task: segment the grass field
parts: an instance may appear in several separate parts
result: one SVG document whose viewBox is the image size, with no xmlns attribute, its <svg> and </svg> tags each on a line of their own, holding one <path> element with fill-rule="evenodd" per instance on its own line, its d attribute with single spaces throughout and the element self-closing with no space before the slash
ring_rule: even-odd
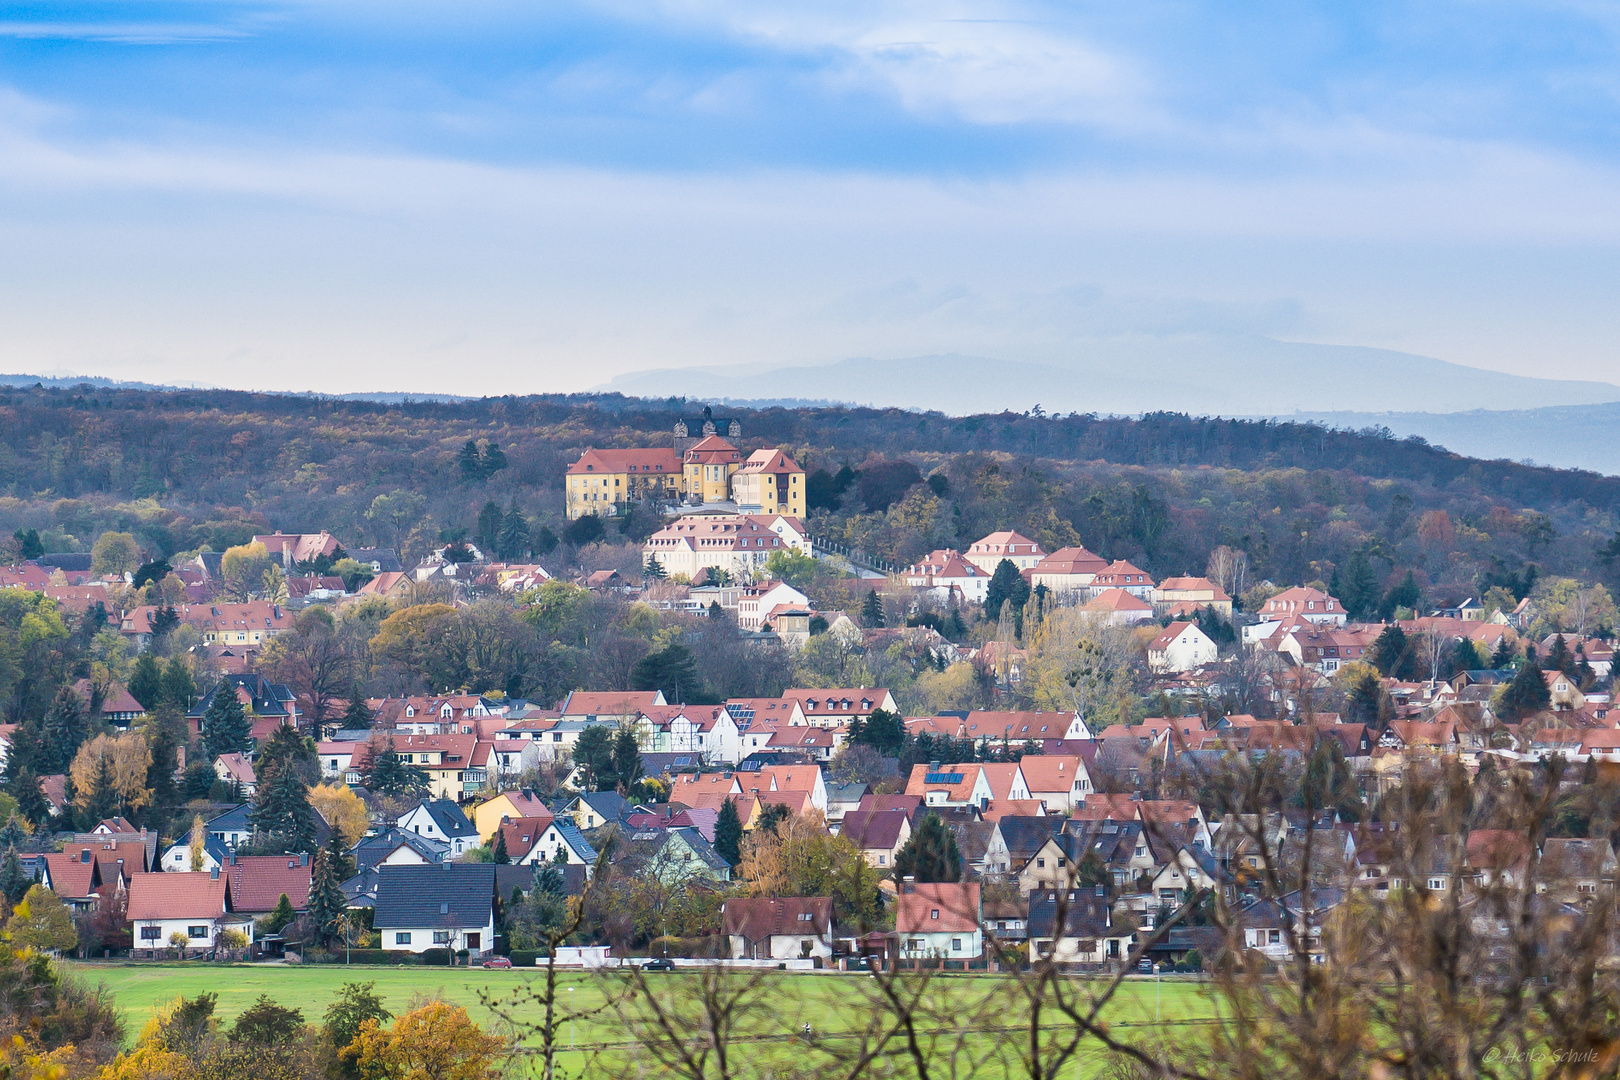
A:
<svg viewBox="0 0 1620 1080">
<path fill-rule="evenodd" d="M 378 994 L 397 1016 L 416 995 L 436 995 L 465 1006 L 478 1022 L 493 1026 L 498 1021 L 481 1002 L 480 991 L 499 997 L 541 976 L 531 969 L 491 970 L 461 968 L 246 965 L 117 964 L 73 963 L 65 966 L 88 984 L 104 983 L 124 1013 L 132 1040 L 156 1008 L 180 996 L 193 997 L 205 991 L 218 994 L 217 1016 L 229 1023 L 262 993 L 285 1006 L 301 1009 L 307 1022 L 319 1024 L 327 1006 L 345 981 L 375 981 Z M 759 1005 L 752 1008 L 743 1029 L 770 1058 L 800 1053 L 795 1037 L 806 1022 L 822 1037 L 853 1030 L 865 1022 L 871 979 L 858 975 L 770 973 L 759 988 Z M 993 1027 L 1016 1026 L 1027 1016 L 1005 977 L 993 976 L 947 976 L 931 986 L 939 1015 L 990 1016 Z M 618 1015 L 604 1011 L 579 1020 L 561 1037 L 580 1048 L 564 1059 L 570 1076 L 617 1076 L 628 1072 L 629 1035 Z M 1159 988 L 1159 1014 L 1168 1025 L 1212 1016 L 1212 1008 L 1195 983 L 1166 979 Z M 1153 979 L 1129 979 L 1107 1013 L 1112 1025 L 1155 1023 L 1155 987 Z M 601 1009 L 612 983 L 594 975 L 571 973 L 559 975 L 564 1008 L 583 1013 Z M 683 972 L 647 977 L 673 1002 L 696 985 L 696 975 Z M 971 1037 L 984 1049 L 1016 1035 L 986 1030 Z"/>
</svg>

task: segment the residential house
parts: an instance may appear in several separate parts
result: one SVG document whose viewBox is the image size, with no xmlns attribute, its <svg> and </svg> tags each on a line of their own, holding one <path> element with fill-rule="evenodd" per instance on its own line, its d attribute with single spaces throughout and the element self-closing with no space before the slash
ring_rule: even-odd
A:
<svg viewBox="0 0 1620 1080">
<path fill-rule="evenodd" d="M 493 864 L 452 862 L 429 866 L 384 865 L 379 872 L 372 924 L 385 951 L 421 953 L 431 948 L 449 949 L 452 953 L 465 949 L 475 959 L 494 946 L 496 923 L 496 876 Z"/>
<path fill-rule="evenodd" d="M 366 743 L 350 740 L 342 741 L 322 741 L 317 743 L 317 753 L 320 763 L 322 779 L 327 781 L 338 780 L 347 781 L 353 771 L 356 784 L 359 780 L 359 774 L 352 769 L 357 752 Z"/>
<path fill-rule="evenodd" d="M 623 820 L 631 810 L 629 802 L 615 792 L 601 791 L 581 794 L 568 803 L 563 813 L 571 816 L 574 823 L 581 830 L 592 830 Z"/>
<path fill-rule="evenodd" d="M 1065 711 L 1039 711 L 974 710 L 963 714 L 948 714 L 936 717 L 910 718 L 904 721 L 907 732 L 915 736 L 925 733 L 973 741 L 1017 745 L 1032 741 L 1043 743 L 1052 740 L 1091 740 L 1092 734 L 1078 714 Z"/>
<path fill-rule="evenodd" d="M 739 776 L 739 780 L 745 780 L 742 786 L 745 791 L 751 791 L 763 797 L 769 793 L 800 791 L 808 794 L 810 805 L 825 816 L 827 805 L 827 789 L 822 769 L 819 765 L 799 765 L 765 766 L 753 773 Z M 768 803 L 773 800 L 763 799 Z"/>
<path fill-rule="evenodd" d="M 472 819 L 481 842 L 490 842 L 504 819 L 514 820 L 552 814 L 549 809 L 536 793 L 525 789 L 516 789 L 502 792 L 476 805 L 472 811 Z"/>
<path fill-rule="evenodd" d="M 450 844 L 452 859 L 481 844 L 480 833 L 456 803 L 448 799 L 426 799 L 398 818 L 398 828 Z"/>
<path fill-rule="evenodd" d="M 587 449 L 578 460 L 567 468 L 565 480 L 565 511 L 570 521 L 590 514 L 607 517 L 618 515 L 627 505 L 648 500 L 667 503 L 679 502 L 683 490 L 681 458 L 673 448 Z"/>
<path fill-rule="evenodd" d="M 809 540 L 797 519 L 776 515 L 723 515 L 692 514 L 681 517 L 651 535 L 643 547 L 643 559 L 656 561 L 670 577 L 681 576 L 693 580 L 701 570 L 721 570 L 738 579 L 750 579 L 762 572 L 770 556 L 778 552 L 795 550 L 809 555 Z"/>
<path fill-rule="evenodd" d="M 448 842 L 400 829 L 396 827 L 364 837 L 355 844 L 350 853 L 356 862 L 357 871 L 363 871 L 382 866 L 415 865 L 431 865 L 451 861 L 453 855 Z"/>
<path fill-rule="evenodd" d="M 228 878 L 218 870 L 204 872 L 140 874 L 131 881 L 125 918 L 131 926 L 135 951 L 150 951 L 155 955 L 172 947 L 170 943 L 178 934 L 186 940 L 185 950 L 188 955 L 214 950 L 223 931 L 232 929 L 240 931 L 251 944 L 255 936 L 253 919 L 236 913 Z"/>
<path fill-rule="evenodd" d="M 892 694 L 886 688 L 854 688 L 794 689 L 785 690 L 783 697 L 797 704 L 796 716 L 802 716 L 805 725 L 822 727 L 847 727 L 857 720 L 863 721 L 878 709 L 897 714 L 901 711 Z"/>
<path fill-rule="evenodd" d="M 187 722 L 196 737 L 206 736 L 205 717 L 216 693 L 234 693 L 252 722 L 255 739 L 266 738 L 283 722 L 298 726 L 299 716 L 295 693 L 286 685 L 273 683 L 256 673 L 226 674 L 209 689 L 187 714 Z"/>
<path fill-rule="evenodd" d="M 722 931 L 730 940 L 730 955 L 736 959 L 759 959 L 774 960 L 818 958 L 829 961 L 832 953 L 833 902 L 830 897 L 788 898 L 730 898 L 722 904 Z"/>
<path fill-rule="evenodd" d="M 993 572 L 975 565 L 954 549 L 941 549 L 932 552 L 902 572 L 902 580 L 910 588 L 928 590 L 938 602 L 948 603 L 953 600 L 983 604 Z"/>
<path fill-rule="evenodd" d="M 1193 622 L 1171 622 L 1149 645 L 1147 658 L 1150 669 L 1157 673 L 1192 671 L 1218 660 L 1218 645 Z"/>
<path fill-rule="evenodd" d="M 103 883 L 99 864 L 91 850 L 85 847 L 75 852 L 44 853 L 45 877 L 55 895 L 76 912 L 92 911 L 99 907 L 103 890 Z"/>
<path fill-rule="evenodd" d="M 1020 571 L 1033 569 L 1047 556 L 1038 543 L 1014 531 L 999 531 L 990 534 L 970 545 L 966 554 L 968 561 L 993 575 L 1000 562 L 1004 560 L 1011 562 Z"/>
<path fill-rule="evenodd" d="M 73 689 L 84 704 L 87 713 L 93 712 L 103 722 L 113 727 L 126 728 L 133 722 L 145 718 L 147 711 L 128 691 L 124 684 L 114 681 L 109 682 L 99 688 L 86 677 L 74 683 Z"/>
<path fill-rule="evenodd" d="M 282 896 L 286 896 L 295 912 L 307 911 L 312 874 L 308 853 L 285 855 L 240 856 L 233 853 L 226 859 L 222 874 L 229 879 L 233 912 L 251 917 L 265 916 L 276 909 Z"/>
<path fill-rule="evenodd" d="M 1008 814 L 1001 817 L 995 824 L 995 830 L 988 840 L 983 873 L 1004 877 L 1028 863 L 1046 843 L 1061 833 L 1063 818 L 1057 815 L 1020 815 Z"/>
<path fill-rule="evenodd" d="M 932 763 L 913 765 L 906 791 L 907 795 L 921 795 L 928 808 L 970 806 L 982 812 L 995 804 L 1031 800 L 1030 795 L 1018 763 L 970 763 L 954 764 Z"/>
<path fill-rule="evenodd" d="M 422 770 L 427 778 L 427 789 L 434 797 L 461 802 L 483 791 L 488 781 L 488 762 L 493 743 L 480 740 L 476 735 L 408 735 L 392 739 L 393 749 L 403 763 Z"/>
<path fill-rule="evenodd" d="M 1124 560 L 1116 560 L 1097 573 L 1087 588 L 1088 593 L 1093 599 L 1109 590 L 1118 589 L 1142 601 L 1148 601 L 1152 596 L 1155 586 L 1153 579 L 1139 568 Z"/>
<path fill-rule="evenodd" d="M 1109 566 L 1107 561 L 1082 547 L 1065 547 L 1041 559 L 1030 571 L 1031 587 L 1045 587 L 1061 602 L 1074 603 L 1083 599 L 1096 576 Z"/>
<path fill-rule="evenodd" d="M 585 864 L 588 874 L 597 857 L 597 852 L 571 820 L 565 817 L 554 818 L 542 832 L 539 839 L 529 853 L 531 861 L 543 860 L 565 864 Z"/>
<path fill-rule="evenodd" d="M 181 622 L 197 630 L 203 642 L 209 644 L 258 645 L 293 626 L 293 611 L 275 602 L 261 600 L 242 603 L 182 604 L 174 608 Z M 125 613 L 120 624 L 120 632 L 132 640 L 143 649 L 152 639 L 152 620 L 166 608 L 156 605 L 142 605 Z"/>
<path fill-rule="evenodd" d="M 235 848 L 249 843 L 253 830 L 249 819 L 251 807 L 246 804 L 242 804 L 224 812 L 205 822 L 205 829 L 207 836 L 220 842 L 228 848 Z"/>
<path fill-rule="evenodd" d="M 736 607 L 738 627 L 745 630 L 758 630 L 765 623 L 767 614 L 780 605 L 809 605 L 809 597 L 784 582 L 767 580 L 755 584 L 745 585 L 740 589 Z"/>
<path fill-rule="evenodd" d="M 550 861 L 550 855 L 539 844 L 554 819 L 550 814 L 544 817 L 524 818 L 503 821 L 498 830 L 497 838 L 491 845 L 497 845 L 504 837 L 508 859 L 515 865 L 531 865 L 544 861 Z"/>
<path fill-rule="evenodd" d="M 1020 759 L 1019 767 L 1031 799 L 1040 801 L 1047 814 L 1068 814 L 1077 803 L 1083 803 L 1092 791 L 1092 783 L 1084 760 L 1076 755 L 1026 755 Z"/>
<path fill-rule="evenodd" d="M 323 530 L 315 534 L 285 534 L 278 531 L 272 534 L 254 536 L 250 542 L 264 545 L 271 559 L 280 563 L 285 571 L 291 573 L 300 563 L 323 559 L 334 562 L 343 552 L 342 546 L 336 538 Z"/>
<path fill-rule="evenodd" d="M 1297 616 L 1317 624 L 1343 626 L 1347 620 L 1347 614 L 1342 604 L 1335 598 L 1319 590 L 1308 587 L 1294 587 L 1275 594 L 1264 602 L 1258 614 L 1263 622 L 1281 622 Z"/>
<path fill-rule="evenodd" d="M 1617 863 L 1614 851 L 1607 839 L 1563 838 L 1548 838 L 1543 841 L 1538 891 L 1547 893 L 1556 901 L 1590 906 L 1601 892 L 1610 894 L 1615 884 Z"/>
<path fill-rule="evenodd" d="M 978 882 L 919 883 L 908 877 L 901 882 L 896 896 L 895 929 L 901 960 L 974 960 L 983 955 L 983 934 L 981 924 L 981 888 Z"/>
<path fill-rule="evenodd" d="M 1230 618 L 1232 613 L 1232 601 L 1222 588 L 1206 578 L 1186 576 L 1168 578 L 1160 582 L 1152 592 L 1151 598 L 1155 605 L 1163 605 L 1172 617 L 1180 617 L 1209 607 L 1224 618 Z"/>
<path fill-rule="evenodd" d="M 1131 626 L 1151 621 L 1153 617 L 1152 605 L 1120 588 L 1109 588 L 1097 593 L 1083 605 L 1082 610 L 1092 622 L 1110 626 Z"/>
<path fill-rule="evenodd" d="M 647 691 L 571 692 L 558 707 L 561 721 L 611 724 L 618 726 L 632 724 L 647 710 L 668 704 L 660 690 Z"/>
<path fill-rule="evenodd" d="M 233 752 L 218 756 L 213 763 L 214 771 L 219 780 L 229 785 L 242 797 L 251 798 L 256 790 L 256 774 L 251 761 L 243 754 Z"/>
<path fill-rule="evenodd" d="M 851 840 L 861 851 L 868 864 L 885 871 L 892 869 L 895 857 L 910 837 L 912 827 L 909 815 L 903 810 L 890 810 L 868 814 L 858 810 L 846 814 L 838 834 Z"/>
<path fill-rule="evenodd" d="M 1101 964 L 1120 961 L 1131 954 L 1134 932 L 1113 925 L 1111 903 L 1105 886 L 1090 888 L 1041 889 L 1031 893 L 1028 899 L 1026 930 L 1032 956 L 1050 958 L 1058 963 Z"/>
<path fill-rule="evenodd" d="M 639 850 L 637 874 L 651 875 L 666 886 L 682 886 L 699 878 L 713 882 L 730 881 L 731 867 L 715 850 L 712 844 L 697 826 L 634 829 L 628 834 L 630 843 Z"/>
</svg>

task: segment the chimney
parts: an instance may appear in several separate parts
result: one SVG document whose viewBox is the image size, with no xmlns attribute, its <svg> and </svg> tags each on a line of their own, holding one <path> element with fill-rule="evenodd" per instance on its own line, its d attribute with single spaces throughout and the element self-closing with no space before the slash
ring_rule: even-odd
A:
<svg viewBox="0 0 1620 1080">
<path fill-rule="evenodd" d="M 87 848 L 81 850 L 80 859 L 81 864 L 89 864 L 92 860 L 93 857 L 91 851 Z"/>
<path fill-rule="evenodd" d="M 210 870 L 211 880 L 217 880 L 219 877 L 219 867 L 215 867 Z"/>
<path fill-rule="evenodd" d="M 935 760 L 930 762 L 929 771 L 932 773 L 938 773 L 941 769 L 941 761 Z"/>
<path fill-rule="evenodd" d="M 916 879 L 914 875 L 907 875 L 903 877 L 901 888 L 901 892 L 905 894 L 913 894 L 915 890 Z"/>
<path fill-rule="evenodd" d="M 299 857 L 299 866 L 308 866 L 309 856 L 307 852 L 302 852 Z"/>
</svg>

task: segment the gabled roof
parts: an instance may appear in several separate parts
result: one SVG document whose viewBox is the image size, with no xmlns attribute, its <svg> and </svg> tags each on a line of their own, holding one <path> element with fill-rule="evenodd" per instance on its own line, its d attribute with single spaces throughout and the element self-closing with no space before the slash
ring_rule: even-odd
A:
<svg viewBox="0 0 1620 1080">
<path fill-rule="evenodd" d="M 829 933 L 832 925 L 833 901 L 828 897 L 808 897 L 770 898 L 729 898 L 722 906 L 723 933 L 729 936 L 740 936 L 751 942 L 758 942 L 775 935 L 799 936 L 810 935 L 821 937 Z"/>
<path fill-rule="evenodd" d="M 1019 762 L 1026 786 L 1032 795 L 1042 792 L 1073 792 L 1076 779 L 1087 775 L 1082 760 L 1077 756 L 1025 755 Z"/>
<path fill-rule="evenodd" d="M 551 816 L 502 820 L 498 833 L 504 838 L 508 857 L 514 862 L 519 862 L 527 856 L 555 819 Z"/>
<path fill-rule="evenodd" d="M 896 901 L 896 931 L 900 934 L 939 932 L 947 933 L 972 932 L 978 928 L 980 913 L 980 886 L 978 882 L 949 883 L 902 883 Z"/>
<path fill-rule="evenodd" d="M 397 828 L 391 828 L 381 833 L 363 838 L 357 842 L 351 851 L 356 861 L 357 870 L 363 870 L 379 864 L 392 853 L 402 846 L 408 847 L 429 863 L 440 863 L 450 850 L 450 843 Z"/>
<path fill-rule="evenodd" d="M 312 870 L 308 857 L 293 855 L 235 856 L 228 860 L 223 873 L 230 879 L 233 910 L 251 913 L 270 912 L 276 907 L 282 895 L 286 895 L 295 910 L 307 909 Z"/>
<path fill-rule="evenodd" d="M 78 852 L 68 853 L 48 853 L 44 855 L 52 891 L 59 897 L 69 900 L 83 900 L 95 894 L 102 884 L 97 863 L 93 855 L 88 859 L 81 858 Z"/>
<path fill-rule="evenodd" d="M 1031 938 L 1049 939 L 1058 936 L 1074 938 L 1102 939 L 1111 936 L 1124 936 L 1111 930 L 1110 903 L 1105 890 L 1099 895 L 1099 890 L 1082 888 L 1067 890 L 1034 890 L 1028 899 L 1027 932 Z M 1061 934 L 1057 933 L 1060 909 L 1063 917 Z"/>
<path fill-rule="evenodd" d="M 126 919 L 133 922 L 169 919 L 194 919 L 211 920 L 219 918 L 230 909 L 231 900 L 228 882 L 225 876 L 207 872 L 143 874 L 135 876 L 130 881 Z"/>
<path fill-rule="evenodd" d="M 599 692 L 573 691 L 567 696 L 559 707 L 561 713 L 568 716 L 584 715 L 589 716 L 633 716 L 642 711 L 664 703 L 661 691 L 621 691 Z"/>
<path fill-rule="evenodd" d="M 1015 867 L 1022 864 L 1050 839 L 1056 836 L 1062 828 L 1063 818 L 1058 816 L 1009 815 L 1001 817 L 996 826 L 1009 853 L 1011 865 Z"/>
<path fill-rule="evenodd" d="M 681 471 L 681 459 L 673 448 L 655 447 L 651 448 L 603 449 L 588 448 L 567 470 L 568 475 L 635 473 L 655 475 L 679 475 Z"/>
<path fill-rule="evenodd" d="M 492 863 L 443 863 L 429 866 L 384 866 L 379 868 L 373 925 L 377 927 L 464 929 L 478 929 L 490 924 L 495 898 L 495 869 Z"/>
<path fill-rule="evenodd" d="M 874 850 L 882 849 L 887 850 L 895 848 L 909 823 L 907 812 L 898 808 L 868 815 L 857 811 L 846 815 L 840 828 L 840 836 L 847 837 L 859 848 Z"/>
<path fill-rule="evenodd" d="M 1083 576 L 1095 575 L 1105 569 L 1108 565 L 1106 561 L 1083 547 L 1064 547 L 1046 556 L 1033 569 L 1033 573 L 1039 575 L 1060 575 Z"/>
<path fill-rule="evenodd" d="M 594 862 L 598 853 L 573 822 L 564 818 L 555 818 L 551 824 L 570 849 L 580 856 L 582 862 Z"/>
<path fill-rule="evenodd" d="M 1085 610 L 1096 611 L 1133 612 L 1151 615 L 1153 609 L 1152 605 L 1121 588 L 1108 588 L 1101 592 L 1085 605 Z"/>
<path fill-rule="evenodd" d="M 747 458 L 742 467 L 743 472 L 801 472 L 805 471 L 779 449 L 763 449 L 754 452 Z"/>
<path fill-rule="evenodd" d="M 448 799 L 423 800 L 419 807 L 427 813 L 442 832 L 451 837 L 477 835 L 478 831 L 455 802 Z"/>
</svg>

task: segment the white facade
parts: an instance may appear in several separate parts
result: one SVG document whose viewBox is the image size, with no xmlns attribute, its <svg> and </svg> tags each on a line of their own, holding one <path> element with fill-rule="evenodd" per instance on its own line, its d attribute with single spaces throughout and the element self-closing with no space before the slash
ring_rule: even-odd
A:
<svg viewBox="0 0 1620 1080">
<path fill-rule="evenodd" d="M 1149 667 L 1156 672 L 1188 672 L 1215 662 L 1218 658 L 1218 645 L 1194 623 L 1176 623 L 1169 629 L 1178 631 L 1171 636 L 1169 630 L 1151 645 L 1148 652 Z"/>
</svg>

